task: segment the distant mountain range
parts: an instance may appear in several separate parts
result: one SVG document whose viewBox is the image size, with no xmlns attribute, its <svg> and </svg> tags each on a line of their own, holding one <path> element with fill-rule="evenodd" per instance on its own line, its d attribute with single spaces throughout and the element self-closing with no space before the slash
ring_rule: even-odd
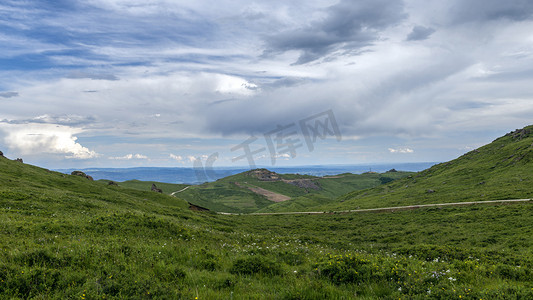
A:
<svg viewBox="0 0 533 300">
<path fill-rule="evenodd" d="M 205 182 L 211 182 L 229 176 L 241 173 L 249 170 L 248 168 L 238 167 L 224 167 L 214 168 L 208 175 L 193 168 L 174 168 L 152 167 L 140 167 L 138 168 L 96 168 L 74 169 L 55 169 L 55 170 L 69 175 L 72 171 L 79 170 L 91 176 L 96 180 L 105 179 L 121 182 L 131 180 L 152 181 L 179 184 L 199 184 Z M 261 166 L 280 174 L 297 174 L 319 176 L 335 175 L 345 173 L 360 174 L 371 171 L 381 173 L 393 169 L 401 171 L 417 172 L 428 168 L 436 164 L 436 162 L 423 162 L 419 163 L 397 163 L 353 165 L 320 165 L 283 167 Z"/>
</svg>

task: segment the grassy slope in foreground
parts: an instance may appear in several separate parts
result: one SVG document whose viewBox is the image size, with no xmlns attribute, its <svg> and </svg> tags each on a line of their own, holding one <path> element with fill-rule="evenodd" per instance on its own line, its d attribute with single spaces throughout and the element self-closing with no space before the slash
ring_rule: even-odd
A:
<svg viewBox="0 0 533 300">
<path fill-rule="evenodd" d="M 533 217 L 531 204 L 466 208 L 424 209 L 388 214 L 297 216 L 221 216 L 210 213 L 194 213 L 186 210 L 186 203 L 176 198 L 147 191 L 138 191 L 90 181 L 80 177 L 66 175 L 0 158 L 0 299 L 26 298 L 49 299 L 346 299 L 354 298 L 371 299 L 381 298 L 390 299 L 424 297 L 486 299 L 533 298 L 531 287 Z"/>
<path fill-rule="evenodd" d="M 341 197 L 339 202 L 321 207 L 320 210 L 342 210 L 347 209 L 389 207 L 420 204 L 443 203 L 491 200 L 533 198 L 533 126 L 528 126 L 523 129 L 515 131 L 497 139 L 491 143 L 470 152 L 452 161 L 436 165 L 413 176 L 392 182 L 373 189 L 353 192 Z"/>
</svg>

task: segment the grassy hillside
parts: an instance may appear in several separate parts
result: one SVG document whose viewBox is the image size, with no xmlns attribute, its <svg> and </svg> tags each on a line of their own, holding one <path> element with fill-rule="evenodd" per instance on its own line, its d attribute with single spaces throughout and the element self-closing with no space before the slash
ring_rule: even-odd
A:
<svg viewBox="0 0 533 300">
<path fill-rule="evenodd" d="M 408 176 L 411 172 L 389 172 L 381 174 L 374 173 L 356 174 L 342 174 L 335 176 L 321 177 L 293 174 L 276 174 L 263 169 L 250 171 L 223 178 L 213 182 L 191 187 L 177 195 L 192 203 L 217 211 L 239 213 L 262 212 L 305 211 L 311 210 L 315 207 L 334 202 L 336 198 L 351 191 L 373 187 L 400 178 Z M 290 197 L 291 200 L 275 203 L 249 189 L 255 187 L 260 188 Z M 275 180 L 262 180 L 253 172 L 262 172 L 266 174 L 280 177 Z"/>
<path fill-rule="evenodd" d="M 322 206 L 322 210 L 335 210 L 361 208 L 385 207 L 418 204 L 441 203 L 506 199 L 533 198 L 533 126 L 528 126 L 523 129 L 517 130 L 497 139 L 493 142 L 470 152 L 452 161 L 436 165 L 415 175 L 372 189 L 352 192 L 340 198 L 340 202 Z"/>
<path fill-rule="evenodd" d="M 310 211 L 319 210 L 325 205 L 330 204 L 334 204 L 338 202 L 338 197 L 347 193 L 378 186 L 382 184 L 391 182 L 394 180 L 406 177 L 415 173 L 409 172 L 387 172 L 382 174 L 376 173 L 352 174 L 351 173 L 341 174 L 334 176 L 318 178 L 316 179 L 321 188 L 321 190 L 311 192 L 299 197 L 286 201 L 272 204 L 257 211 L 261 213 L 272 212 Z"/>
<path fill-rule="evenodd" d="M 330 214 L 311 216 L 226 216 L 188 211 L 186 202 L 174 197 L 91 181 L 81 177 L 66 175 L 0 158 L 0 299 L 266 299 L 373 299 L 424 298 L 447 299 L 529 299 L 533 298 L 532 259 L 533 205 L 529 203 L 503 206 L 471 207 L 415 210 L 394 213 Z"/>
</svg>

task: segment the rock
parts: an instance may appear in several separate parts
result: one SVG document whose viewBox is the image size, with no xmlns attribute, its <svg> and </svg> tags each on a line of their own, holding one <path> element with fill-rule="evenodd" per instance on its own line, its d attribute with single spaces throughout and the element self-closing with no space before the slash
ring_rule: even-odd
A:
<svg viewBox="0 0 533 300">
<path fill-rule="evenodd" d="M 393 169 L 388 170 L 387 173 L 392 172 L 397 172 L 397 170 L 393 168 Z"/>
<path fill-rule="evenodd" d="M 17 158 L 15 161 L 22 163 L 23 163 L 23 159 L 21 158 Z"/>
<path fill-rule="evenodd" d="M 261 181 L 280 181 L 281 179 L 279 175 L 266 169 L 256 169 L 248 172 L 248 175 L 256 178 Z"/>
<path fill-rule="evenodd" d="M 4 157 L 4 155 L 2 151 L 0 151 L 0 157 Z"/>
<path fill-rule="evenodd" d="M 428 189 L 427 192 L 428 193 L 433 193 L 436 191 L 432 189 Z"/>
<path fill-rule="evenodd" d="M 531 132 L 529 129 L 525 129 L 525 128 L 523 129 L 517 129 L 514 131 L 507 134 L 506 135 L 506 136 L 510 136 L 514 139 L 522 140 L 524 138 L 529 137 L 529 136 Z"/>
<path fill-rule="evenodd" d="M 209 209 L 196 205 L 192 204 L 193 203 L 188 202 L 189 206 L 189 209 L 195 211 L 209 211 Z"/>
<path fill-rule="evenodd" d="M 321 188 L 316 181 L 308 179 L 297 179 L 295 180 L 283 180 L 287 183 L 298 187 L 304 189 L 306 189 L 306 191 L 310 189 L 315 190 L 321 190 Z"/>
<path fill-rule="evenodd" d="M 163 191 L 161 189 L 157 188 L 158 187 L 154 184 L 152 184 L 151 191 L 157 192 L 159 193 L 163 193 Z"/>
<path fill-rule="evenodd" d="M 108 184 L 109 185 L 118 186 L 118 184 L 117 183 L 113 181 L 109 181 Z"/>
<path fill-rule="evenodd" d="M 91 181 L 95 180 L 90 176 L 81 171 L 73 171 L 71 174 L 71 175 L 76 176 L 84 177 Z"/>
</svg>

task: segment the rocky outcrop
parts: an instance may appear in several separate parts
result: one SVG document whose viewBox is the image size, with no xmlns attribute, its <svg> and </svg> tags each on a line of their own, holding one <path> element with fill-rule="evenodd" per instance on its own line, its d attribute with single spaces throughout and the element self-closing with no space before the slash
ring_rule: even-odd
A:
<svg viewBox="0 0 533 300">
<path fill-rule="evenodd" d="M 298 187 L 303 189 L 310 190 L 321 190 L 321 188 L 316 181 L 308 179 L 298 179 L 294 180 L 284 180 L 284 182 Z"/>
<path fill-rule="evenodd" d="M 256 178 L 261 181 L 277 181 L 281 180 L 279 174 L 270 171 L 266 169 L 255 169 L 257 170 L 252 170 L 248 172 L 248 175 Z"/>
<path fill-rule="evenodd" d="M 154 184 L 152 184 L 151 191 L 157 192 L 159 193 L 163 193 L 163 191 L 161 189 L 157 188 L 158 187 Z"/>
<path fill-rule="evenodd" d="M 71 174 L 71 175 L 76 176 L 78 176 L 86 178 L 91 181 L 95 180 L 90 176 L 81 171 L 73 171 Z"/>
<path fill-rule="evenodd" d="M 18 158 L 14 160 L 17 162 L 23 163 L 23 159 L 22 158 Z"/>
<path fill-rule="evenodd" d="M 2 151 L 0 151 L 0 157 L 4 157 L 4 155 Z"/>
<path fill-rule="evenodd" d="M 109 181 L 108 184 L 109 185 L 118 186 L 118 184 L 117 183 L 113 181 Z"/>
<path fill-rule="evenodd" d="M 522 140 L 524 138 L 529 137 L 531 132 L 529 129 L 524 128 L 522 129 L 517 129 L 507 134 L 506 135 L 506 136 L 510 136 L 514 139 Z"/>
</svg>

